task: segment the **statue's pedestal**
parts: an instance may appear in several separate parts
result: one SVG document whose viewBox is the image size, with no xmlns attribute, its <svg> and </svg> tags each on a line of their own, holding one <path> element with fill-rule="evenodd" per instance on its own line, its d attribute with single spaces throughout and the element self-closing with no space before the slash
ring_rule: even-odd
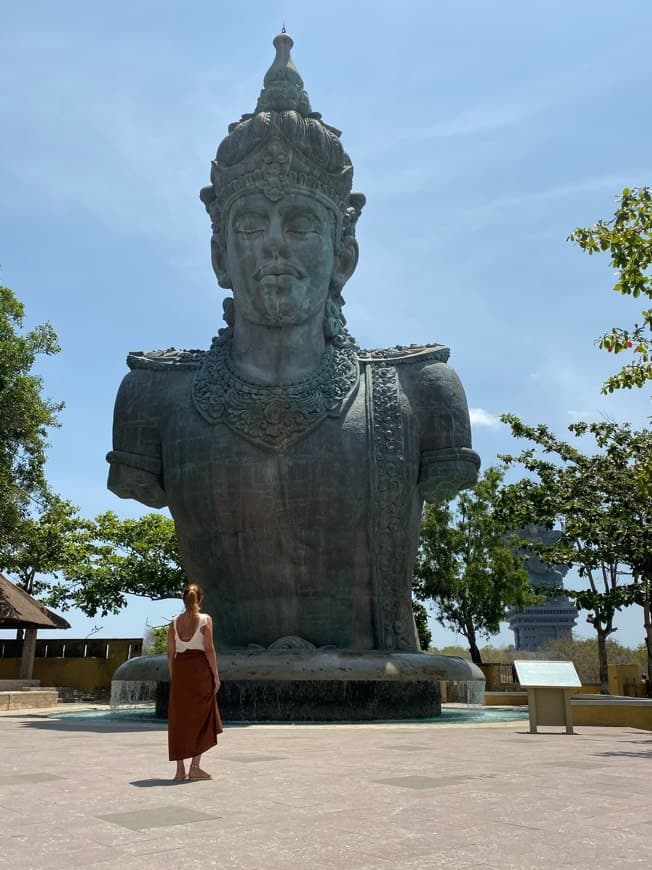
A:
<svg viewBox="0 0 652 870">
<path fill-rule="evenodd" d="M 428 655 L 423 653 L 332 650 L 281 649 L 223 652 L 217 654 L 222 686 L 218 698 L 223 721 L 352 721 L 424 719 L 440 716 L 440 681 L 454 682 L 469 703 L 482 703 L 484 677 L 479 668 L 462 658 Z M 166 718 L 169 689 L 169 678 L 166 656 L 146 656 L 127 661 L 114 673 L 114 681 L 157 681 L 157 715 Z"/>
</svg>

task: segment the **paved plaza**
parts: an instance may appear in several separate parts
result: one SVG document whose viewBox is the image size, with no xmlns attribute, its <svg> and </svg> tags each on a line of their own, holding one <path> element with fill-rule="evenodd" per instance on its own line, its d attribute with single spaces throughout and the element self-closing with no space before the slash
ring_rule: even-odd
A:
<svg viewBox="0 0 652 870">
<path fill-rule="evenodd" d="M 652 864 L 652 733 L 628 728 L 580 727 L 572 737 L 553 727 L 531 736 L 526 722 L 456 725 L 421 723 L 227 726 L 218 747 L 205 756 L 205 768 L 214 773 L 214 781 L 173 784 L 174 765 L 167 762 L 165 723 L 51 718 L 40 710 L 0 714 L 0 865 L 4 868 L 139 868 L 241 868 L 247 870 L 342 868 L 353 870 L 474 868 L 565 868 L 649 868 Z"/>
</svg>

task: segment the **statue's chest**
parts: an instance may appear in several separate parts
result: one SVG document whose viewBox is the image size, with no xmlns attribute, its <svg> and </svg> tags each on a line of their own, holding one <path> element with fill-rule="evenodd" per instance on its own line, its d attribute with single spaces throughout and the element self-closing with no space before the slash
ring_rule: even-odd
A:
<svg viewBox="0 0 652 870">
<path fill-rule="evenodd" d="M 243 380 L 234 370 L 230 361 L 232 340 L 230 336 L 225 335 L 215 339 L 194 377 L 192 385 L 192 402 L 197 413 L 209 424 L 227 426 L 233 433 L 260 448 L 282 454 L 329 418 L 340 418 L 357 392 L 359 383 L 359 366 L 355 347 L 350 343 L 330 344 L 324 353 L 320 366 L 312 377 L 293 384 L 279 385 L 262 385 Z"/>
<path fill-rule="evenodd" d="M 315 517 L 324 522 L 345 523 L 364 513 L 369 496 L 368 440 L 364 384 L 340 417 L 325 419 L 298 441 L 282 450 L 265 449 L 256 445 L 223 423 L 209 424 L 192 409 L 187 415 L 171 417 L 161 433 L 165 487 L 175 519 L 182 514 L 200 525 L 217 522 L 223 529 L 267 525 L 274 516 L 286 515 L 299 525 L 314 522 Z"/>
</svg>

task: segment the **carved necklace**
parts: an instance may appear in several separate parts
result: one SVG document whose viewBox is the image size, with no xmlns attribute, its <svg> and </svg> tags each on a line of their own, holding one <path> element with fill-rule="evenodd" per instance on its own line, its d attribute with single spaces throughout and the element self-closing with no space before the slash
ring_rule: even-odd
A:
<svg viewBox="0 0 652 870">
<path fill-rule="evenodd" d="M 268 386 L 248 382 L 234 372 L 231 356 L 232 336 L 231 330 L 226 330 L 224 334 L 214 339 L 211 348 L 204 358 L 194 378 L 192 390 L 193 401 L 199 414 L 210 424 L 224 423 L 234 432 L 258 446 L 277 452 L 298 441 L 328 417 L 340 416 L 357 389 L 359 381 L 359 368 L 356 345 L 348 336 L 336 339 L 328 345 L 319 368 L 313 377 L 299 383 L 280 386 Z"/>
</svg>

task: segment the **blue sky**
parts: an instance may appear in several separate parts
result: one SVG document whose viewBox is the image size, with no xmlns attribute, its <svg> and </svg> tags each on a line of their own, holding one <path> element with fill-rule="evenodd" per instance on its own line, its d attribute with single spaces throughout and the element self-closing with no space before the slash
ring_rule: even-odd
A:
<svg viewBox="0 0 652 870">
<path fill-rule="evenodd" d="M 361 261 L 345 292 L 348 326 L 363 347 L 438 341 L 451 346 L 451 362 L 465 385 L 474 423 L 474 444 L 486 466 L 518 447 L 496 416 L 509 410 L 529 422 L 546 422 L 560 435 L 572 420 L 607 417 L 646 425 L 650 391 L 600 396 L 600 382 L 613 370 L 614 360 L 594 346 L 595 336 L 612 325 L 630 325 L 640 307 L 615 294 L 607 258 L 586 256 L 565 240 L 572 229 L 611 215 L 621 188 L 651 183 L 651 71 L 647 49 L 652 13 L 649 0 L 630 0 L 616 10 L 612 2 L 411 2 L 249 3 L 197 2 L 31 3 L 3 3 L 0 36 L 0 278 L 26 304 L 28 325 L 50 320 L 60 337 L 63 352 L 40 366 L 48 395 L 67 404 L 52 440 L 48 469 L 52 485 L 89 515 L 111 508 L 123 516 L 139 516 L 139 506 L 116 499 L 105 488 L 113 402 L 129 350 L 207 347 L 220 325 L 223 291 L 216 285 L 209 258 L 210 224 L 197 195 L 228 124 L 253 108 L 273 54 L 271 42 L 284 21 L 295 42 L 293 56 L 315 109 L 338 129 L 355 166 L 354 188 L 365 192 L 368 202 L 358 226 Z M 76 637 L 100 627 L 103 636 L 141 636 L 146 622 L 157 624 L 175 614 L 176 604 L 134 601 L 120 616 L 101 619 L 69 614 Z M 634 645 L 643 640 L 642 616 L 635 608 L 619 618 L 617 640 Z M 440 645 L 461 640 L 436 626 L 434 641 Z M 496 642 L 512 642 L 511 632 L 503 631 Z M 577 634 L 591 636 L 583 618 Z"/>
</svg>

